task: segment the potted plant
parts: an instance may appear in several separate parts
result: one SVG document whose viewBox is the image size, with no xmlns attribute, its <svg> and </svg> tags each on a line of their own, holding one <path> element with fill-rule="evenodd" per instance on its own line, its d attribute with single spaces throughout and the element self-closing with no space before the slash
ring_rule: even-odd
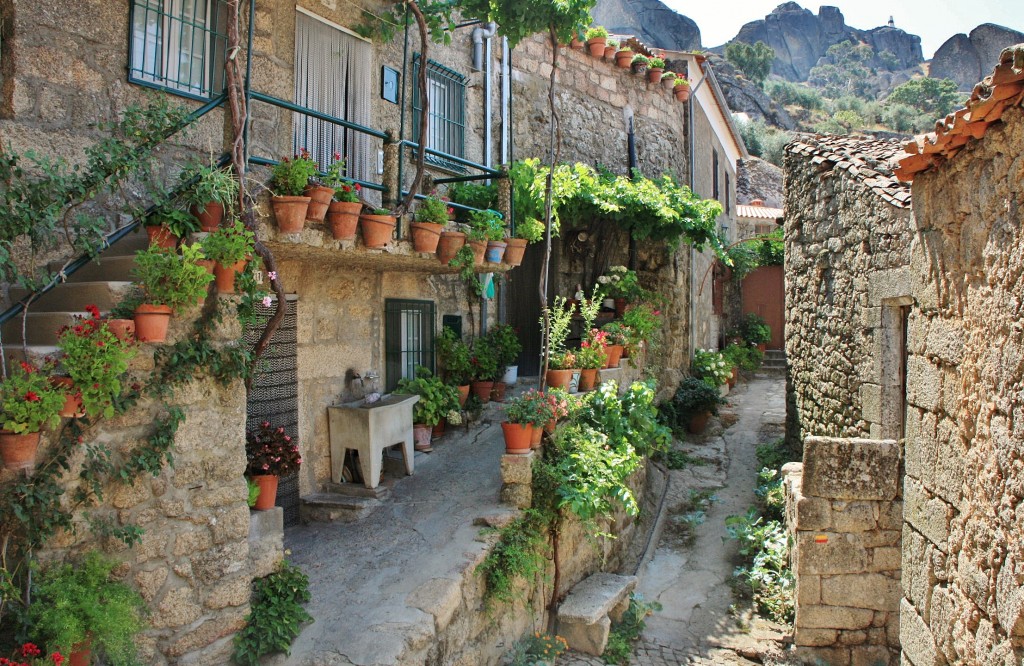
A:
<svg viewBox="0 0 1024 666">
<path fill-rule="evenodd" d="M 56 427 L 60 422 L 59 414 L 65 403 L 65 396 L 51 385 L 48 379 L 49 367 L 39 368 L 27 362 L 14 363 L 10 373 L 0 384 L 0 454 L 7 469 L 29 469 L 33 467 L 42 427 Z"/>
<path fill-rule="evenodd" d="M 504 254 L 506 244 L 503 240 L 505 233 L 504 223 L 501 218 L 496 212 L 489 210 L 471 212 L 469 219 L 469 231 L 467 235 L 468 241 L 473 248 L 475 265 L 481 265 L 485 259 L 490 263 L 500 263 Z"/>
<path fill-rule="evenodd" d="M 519 396 L 514 400 L 518 401 L 521 412 L 521 417 L 533 426 L 530 444 L 532 448 L 539 448 L 545 427 L 555 416 L 555 405 L 550 395 L 532 388 Z"/>
<path fill-rule="evenodd" d="M 631 66 L 633 74 L 645 75 L 648 68 L 650 60 L 648 57 L 642 54 L 635 54 L 631 61 Z"/>
<path fill-rule="evenodd" d="M 739 332 L 744 341 L 751 345 L 756 346 L 763 354 L 767 344 L 771 339 L 771 329 L 764 318 L 754 313 L 747 313 L 742 318 L 739 325 Z"/>
<path fill-rule="evenodd" d="M 691 84 L 686 78 L 675 78 L 673 86 L 673 92 L 675 95 L 677 100 L 681 102 L 686 102 L 689 98 L 691 91 Z"/>
<path fill-rule="evenodd" d="M 697 349 L 691 362 L 691 375 L 703 381 L 713 388 L 717 388 L 727 383 L 732 373 L 732 367 L 720 352 L 711 350 Z"/>
<path fill-rule="evenodd" d="M 432 450 L 431 445 L 432 429 L 452 411 L 458 409 L 459 394 L 456 388 L 447 384 L 439 378 L 433 376 L 427 368 L 417 366 L 415 379 L 404 378 L 400 379 L 395 393 L 415 395 L 419 395 L 420 399 L 413 405 L 413 414 L 415 449 L 427 452 Z"/>
<path fill-rule="evenodd" d="M 396 218 L 388 209 L 378 208 L 367 214 L 360 214 L 359 221 L 365 247 L 376 249 L 383 248 L 393 237 L 397 222 Z"/>
<path fill-rule="evenodd" d="M 630 69 L 634 54 L 631 48 L 623 44 L 619 48 L 615 55 L 615 60 L 617 67 L 625 69 Z"/>
<path fill-rule="evenodd" d="M 441 232 L 437 249 L 437 258 L 444 264 L 448 265 L 466 243 L 466 233 L 457 229 L 453 230 L 449 229 Z"/>
<path fill-rule="evenodd" d="M 585 42 L 581 38 L 580 32 L 582 28 L 580 25 L 580 28 L 574 29 L 572 37 L 570 43 L 570 49 L 578 51 L 583 51 L 585 46 Z"/>
<path fill-rule="evenodd" d="M 439 365 L 446 381 L 457 388 L 459 408 L 464 407 L 469 394 L 473 373 L 472 354 L 469 346 L 449 327 L 445 327 L 435 341 Z"/>
<path fill-rule="evenodd" d="M 606 343 L 605 351 L 607 356 L 606 367 L 611 368 L 618 367 L 621 356 L 626 345 L 629 344 L 632 331 L 622 323 L 617 321 L 613 321 L 604 325 L 601 329 L 606 335 L 605 339 Z"/>
<path fill-rule="evenodd" d="M 132 344 L 121 341 L 108 327 L 108 323 L 101 319 L 99 309 L 94 305 L 87 305 L 88 318 L 77 317 L 73 324 L 62 328 L 59 332 L 57 345 L 61 352 L 59 360 L 60 369 L 66 374 L 75 393 L 72 402 L 78 403 L 81 411 L 93 418 L 100 417 L 111 418 L 114 414 L 114 402 L 121 394 L 122 388 L 121 379 L 127 371 L 129 362 L 137 351 Z M 72 409 L 66 416 L 75 415 L 76 409 Z"/>
<path fill-rule="evenodd" d="M 606 41 L 605 50 L 603 56 L 605 60 L 608 60 L 614 63 L 615 55 L 618 50 L 619 44 L 617 40 L 608 38 Z"/>
<path fill-rule="evenodd" d="M 231 226 L 221 226 L 202 241 L 202 252 L 207 259 L 214 261 L 213 272 L 217 289 L 220 293 L 229 294 L 234 292 L 235 275 L 243 271 L 253 252 L 255 237 L 251 231 L 247 229 L 240 219 L 235 219 Z"/>
<path fill-rule="evenodd" d="M 303 228 L 311 198 L 304 194 L 306 186 L 317 173 L 317 165 L 305 149 L 290 159 L 285 156 L 272 170 L 274 196 L 270 199 L 279 230 L 283 233 L 299 233 Z"/>
<path fill-rule="evenodd" d="M 411 225 L 414 251 L 432 253 L 436 251 L 442 230 L 447 221 L 452 210 L 444 200 L 433 194 L 420 201 L 415 212 L 415 220 Z"/>
<path fill-rule="evenodd" d="M 502 383 L 513 386 L 518 380 L 518 357 L 522 350 L 522 345 L 515 329 L 507 324 L 496 324 L 487 332 L 497 356 L 497 361 L 499 368 L 498 374 L 502 376 Z"/>
<path fill-rule="evenodd" d="M 136 341 L 134 317 L 134 311 L 142 301 L 142 292 L 135 284 L 108 312 L 107 325 L 110 331 L 123 342 L 132 342 Z"/>
<path fill-rule="evenodd" d="M 526 249 L 527 244 L 537 242 L 543 239 L 545 230 L 544 222 L 528 216 L 515 225 L 512 236 L 506 239 L 507 246 L 504 257 L 505 262 L 514 267 L 521 265 Z"/>
<path fill-rule="evenodd" d="M 617 316 L 622 318 L 627 304 L 641 300 L 646 296 L 646 292 L 640 285 L 637 273 L 620 265 L 609 267 L 607 274 L 596 278 L 602 293 L 608 298 L 612 299 L 611 305 L 615 310 Z"/>
<path fill-rule="evenodd" d="M 707 383 L 695 377 L 687 377 L 680 385 L 673 400 L 673 405 L 679 425 L 684 425 L 690 434 L 700 434 L 704 430 L 711 415 L 717 414 L 719 406 L 725 402 L 718 390 Z"/>
<path fill-rule="evenodd" d="M 603 57 L 608 36 L 608 30 L 602 26 L 595 26 L 586 30 L 585 35 L 587 47 L 591 56 L 599 58 Z"/>
<path fill-rule="evenodd" d="M 577 356 L 577 362 L 581 370 L 580 378 L 578 387 L 579 391 L 584 392 L 592 390 L 596 383 L 598 370 L 605 367 L 608 359 L 605 349 L 606 333 L 597 329 L 591 328 L 586 339 L 582 341 Z"/>
<path fill-rule="evenodd" d="M 137 663 L 136 637 L 144 628 L 145 603 L 139 593 L 113 575 L 117 562 L 91 550 L 76 564 L 52 565 L 38 573 L 35 579 L 35 598 L 29 609 L 29 624 L 41 637 L 48 650 L 72 653 L 70 663 L 76 663 L 76 651 L 81 664 L 89 664 L 91 653 L 100 654 L 104 663 L 114 666 L 126 666 Z"/>
<path fill-rule="evenodd" d="M 163 208 L 156 211 L 145 219 L 144 226 L 151 245 L 172 249 L 176 248 L 181 239 L 189 234 L 199 230 L 199 221 L 186 211 L 173 208 Z"/>
<path fill-rule="evenodd" d="M 195 304 L 204 296 L 213 277 L 198 262 L 204 258 L 199 245 L 184 245 L 180 254 L 168 249 L 153 247 L 136 252 L 133 273 L 142 286 L 143 300 L 135 310 L 136 335 L 141 342 L 165 342 L 170 315 L 175 311 Z"/>
<path fill-rule="evenodd" d="M 575 354 L 567 350 L 565 344 L 571 329 L 573 313 L 572 309 L 566 307 L 566 299 L 562 296 L 555 296 L 552 303 L 545 311 L 541 319 L 541 329 L 547 329 L 548 369 L 545 379 L 546 386 L 565 388 L 570 386 L 573 374 L 577 367 Z"/>
<path fill-rule="evenodd" d="M 670 90 L 673 88 L 676 77 L 675 72 L 667 70 L 662 73 L 661 82 L 666 89 Z"/>
<path fill-rule="evenodd" d="M 473 369 L 472 373 L 471 390 L 480 400 L 484 404 L 489 403 L 495 379 L 499 374 L 497 355 L 491 340 L 486 336 L 482 336 L 474 340 L 471 350 L 471 364 Z"/>
<path fill-rule="evenodd" d="M 727 361 L 734 366 L 733 377 L 737 379 L 740 370 L 749 372 L 753 372 L 759 369 L 763 358 L 763 354 L 756 347 L 745 344 L 730 343 L 722 352 Z"/>
<path fill-rule="evenodd" d="M 327 169 L 325 178 L 321 180 L 318 169 L 314 163 L 314 173 L 308 181 L 303 191 L 304 195 L 311 198 L 307 208 L 306 219 L 313 222 L 323 222 L 335 194 L 335 183 L 340 179 L 340 172 L 344 167 L 345 162 L 340 157 L 340 153 L 334 152 L 332 164 Z"/>
<path fill-rule="evenodd" d="M 266 510 L 274 508 L 279 478 L 297 472 L 302 462 L 301 456 L 297 446 L 281 426 L 273 426 L 269 421 L 263 421 L 256 431 L 247 434 L 246 451 L 247 460 L 246 475 L 260 486 L 260 494 L 254 507 L 257 510 Z"/>
<path fill-rule="evenodd" d="M 332 197 L 327 210 L 326 219 L 335 240 L 354 240 L 356 233 L 359 215 L 362 210 L 362 204 L 359 198 L 361 185 L 341 176 L 345 166 L 345 161 L 340 159 L 340 153 L 334 153 L 334 160 L 327 170 L 324 182 L 328 187 L 332 188 Z"/>
<path fill-rule="evenodd" d="M 646 303 L 639 303 L 628 306 L 622 316 L 621 323 L 628 328 L 632 338 L 624 347 L 623 357 L 633 357 L 647 342 L 655 339 L 661 327 L 661 311 Z"/>
<path fill-rule="evenodd" d="M 537 399 L 537 392 L 528 392 L 510 400 L 505 407 L 505 421 L 501 423 L 506 449 L 506 454 L 526 454 L 531 450 L 532 435 L 535 423 L 545 423 L 544 415 L 551 413 L 545 401 Z"/>
<path fill-rule="evenodd" d="M 649 83 L 660 83 L 665 66 L 665 60 L 659 57 L 655 57 L 650 59 L 647 73 Z"/>
<path fill-rule="evenodd" d="M 238 195 L 238 183 L 230 167 L 218 167 L 214 165 L 205 165 L 183 170 L 179 177 L 182 183 L 193 182 L 185 191 L 184 197 L 185 203 L 189 205 L 189 212 L 198 220 L 201 231 L 212 232 L 220 225 L 226 205 L 230 208 Z"/>
</svg>

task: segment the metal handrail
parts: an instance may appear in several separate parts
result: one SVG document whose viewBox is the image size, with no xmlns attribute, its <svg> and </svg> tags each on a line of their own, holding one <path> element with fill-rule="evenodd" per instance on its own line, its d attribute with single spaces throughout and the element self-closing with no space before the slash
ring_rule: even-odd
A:
<svg viewBox="0 0 1024 666">
<path fill-rule="evenodd" d="M 322 120 L 384 140 L 389 139 L 386 133 L 363 126 L 326 113 L 298 105 L 276 97 L 255 91 L 251 91 L 250 95 L 253 100 L 263 102 Z"/>
<path fill-rule="evenodd" d="M 462 177 L 465 180 L 471 180 L 483 178 L 490 178 L 502 176 L 503 172 L 499 170 L 427 147 L 425 151 L 427 155 L 437 157 L 467 167 L 476 169 L 482 172 L 480 176 Z M 415 150 L 420 150 L 420 144 L 411 140 L 406 139 L 398 142 L 399 147 L 405 146 Z"/>
</svg>

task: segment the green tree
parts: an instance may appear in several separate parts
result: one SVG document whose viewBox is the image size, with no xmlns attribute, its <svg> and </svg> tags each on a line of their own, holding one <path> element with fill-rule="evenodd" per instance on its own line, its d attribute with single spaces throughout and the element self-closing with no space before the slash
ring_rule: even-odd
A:
<svg viewBox="0 0 1024 666">
<path fill-rule="evenodd" d="M 739 69 L 751 80 L 761 86 L 770 72 L 772 62 L 775 56 L 774 49 L 759 40 L 752 46 L 743 42 L 733 42 L 727 45 L 725 51 L 725 56 L 727 60 Z"/>
<path fill-rule="evenodd" d="M 952 111 L 955 106 L 960 102 L 961 97 L 957 90 L 957 85 L 953 80 L 923 77 L 911 80 L 895 88 L 886 100 L 886 104 L 904 104 L 915 108 L 924 113 L 930 114 L 935 117 L 944 116 Z"/>
<path fill-rule="evenodd" d="M 870 76 L 875 73 L 870 65 L 874 58 L 874 51 L 870 45 L 863 43 L 855 44 L 848 40 L 832 45 L 827 51 L 823 63 L 811 69 L 808 79 L 810 84 L 823 89 L 826 97 L 836 98 L 846 94 L 852 94 L 861 97 L 867 96 L 870 86 Z"/>
</svg>

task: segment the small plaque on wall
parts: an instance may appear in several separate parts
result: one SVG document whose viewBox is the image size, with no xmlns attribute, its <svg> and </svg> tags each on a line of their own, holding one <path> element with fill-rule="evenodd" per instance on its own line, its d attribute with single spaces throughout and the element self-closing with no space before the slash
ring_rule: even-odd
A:
<svg viewBox="0 0 1024 666">
<path fill-rule="evenodd" d="M 381 97 L 385 100 L 397 104 L 399 100 L 398 96 L 399 86 L 399 73 L 396 69 L 386 66 L 382 66 L 381 83 Z"/>
</svg>

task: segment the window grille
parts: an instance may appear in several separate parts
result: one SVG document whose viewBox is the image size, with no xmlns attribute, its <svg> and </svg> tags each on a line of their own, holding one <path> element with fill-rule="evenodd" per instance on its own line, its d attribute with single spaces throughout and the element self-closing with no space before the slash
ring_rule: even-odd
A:
<svg viewBox="0 0 1024 666">
<path fill-rule="evenodd" d="M 419 136 L 422 105 L 418 83 L 419 69 L 421 61 L 418 55 L 414 57 L 412 82 L 413 92 L 413 140 L 427 148 L 461 158 L 465 158 L 465 99 L 466 77 L 453 70 L 431 60 L 427 60 L 427 98 L 429 103 L 426 141 L 422 141 Z M 449 160 L 428 154 L 426 161 L 451 171 L 466 172 L 464 167 Z"/>
<path fill-rule="evenodd" d="M 224 67 L 226 48 L 226 36 L 223 31 L 227 20 L 225 0 L 133 0 L 131 7 L 131 32 L 129 81 L 160 88 L 190 97 L 208 99 L 220 93 L 224 87 Z"/>
<path fill-rule="evenodd" d="M 414 378 L 417 366 L 427 367 L 432 373 L 435 369 L 434 358 L 435 306 L 432 301 L 385 299 L 385 367 L 386 391 L 390 392 L 397 388 L 400 378 Z"/>
<path fill-rule="evenodd" d="M 712 198 L 718 200 L 719 200 L 719 160 L 717 150 L 713 149 L 712 156 Z"/>
<path fill-rule="evenodd" d="M 731 187 L 730 178 L 730 174 L 726 170 L 725 177 L 725 214 L 730 216 L 731 212 L 731 200 L 730 191 Z"/>
</svg>

